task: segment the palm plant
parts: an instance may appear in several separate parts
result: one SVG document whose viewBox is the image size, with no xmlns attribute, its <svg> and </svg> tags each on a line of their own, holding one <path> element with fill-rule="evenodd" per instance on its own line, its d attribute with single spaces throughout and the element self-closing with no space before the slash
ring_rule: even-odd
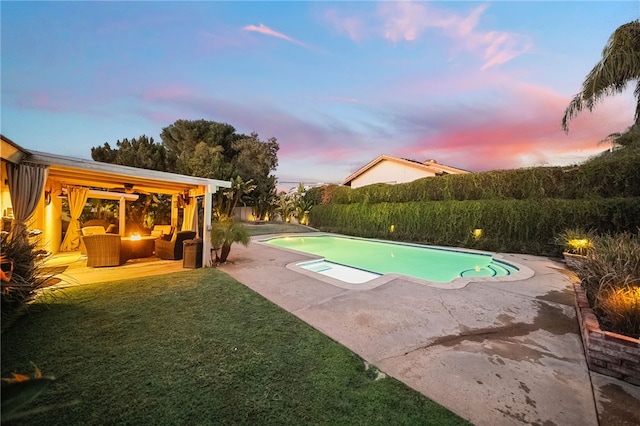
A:
<svg viewBox="0 0 640 426">
<path fill-rule="evenodd" d="M 54 274 L 44 272 L 43 263 L 40 258 L 42 251 L 37 249 L 38 241 L 30 240 L 25 241 L 19 238 L 13 238 L 12 234 L 2 233 L 0 237 L 0 244 L 2 248 L 2 263 L 11 265 L 11 272 L 5 275 L 9 282 L 4 282 L 0 299 L 1 303 L 0 313 L 2 328 L 3 330 L 12 324 L 15 319 L 23 313 L 29 302 L 35 298 L 39 290 L 47 284 Z"/>
<path fill-rule="evenodd" d="M 217 194 L 217 201 L 216 201 L 218 212 L 217 212 L 220 218 L 228 217 L 232 216 L 235 209 L 239 202 L 256 188 L 253 179 L 245 181 L 239 176 L 231 179 L 231 187 L 223 191 L 219 191 Z"/>
<path fill-rule="evenodd" d="M 277 210 L 283 222 L 290 222 L 290 217 L 293 213 L 295 209 L 292 197 L 284 192 L 281 192 L 278 199 L 278 205 Z"/>
<path fill-rule="evenodd" d="M 312 202 L 303 198 L 301 198 L 296 201 L 295 206 L 295 214 L 300 224 L 305 225 L 309 225 L 309 212 L 313 206 Z"/>
<path fill-rule="evenodd" d="M 640 125 L 640 20 L 636 20 L 619 27 L 610 37 L 602 52 L 602 58 L 587 75 L 583 83 L 581 92 L 575 95 L 566 110 L 561 124 L 566 133 L 569 129 L 568 122 L 585 109 L 592 111 L 596 104 L 605 97 L 618 93 L 622 93 L 629 81 L 638 80 L 634 92 L 637 102 L 634 127 Z"/>
<path fill-rule="evenodd" d="M 247 229 L 241 223 L 235 222 L 232 218 L 225 216 L 212 224 L 211 237 L 212 248 L 215 252 L 215 263 L 222 263 L 226 262 L 228 256 L 233 243 L 241 243 L 246 247 L 250 241 L 250 237 Z"/>
</svg>

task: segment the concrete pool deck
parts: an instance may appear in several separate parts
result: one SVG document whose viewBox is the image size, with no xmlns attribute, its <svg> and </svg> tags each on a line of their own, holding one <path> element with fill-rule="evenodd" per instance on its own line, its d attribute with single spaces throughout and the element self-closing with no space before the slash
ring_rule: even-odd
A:
<svg viewBox="0 0 640 426">
<path fill-rule="evenodd" d="M 477 425 L 543 424 L 582 425 L 640 424 L 640 387 L 588 371 L 577 323 L 572 285 L 573 276 L 561 263 L 542 257 L 506 254 L 502 258 L 531 268 L 535 275 L 522 281 L 470 283 L 463 288 L 451 289 L 436 288 L 411 280 L 395 278 L 377 287 L 366 290 L 345 289 L 286 268 L 289 263 L 308 260 L 314 257 L 260 244 L 250 244 L 247 248 L 234 244 L 230 258 L 233 263 L 221 266 L 221 270 L 358 354 L 366 361 Z"/>
</svg>

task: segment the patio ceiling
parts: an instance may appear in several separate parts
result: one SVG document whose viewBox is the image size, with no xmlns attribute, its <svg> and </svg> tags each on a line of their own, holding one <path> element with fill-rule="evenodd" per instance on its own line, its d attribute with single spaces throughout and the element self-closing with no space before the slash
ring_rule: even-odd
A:
<svg viewBox="0 0 640 426">
<path fill-rule="evenodd" d="M 66 157 L 34 151 L 30 151 L 30 155 L 24 160 L 31 163 L 48 165 L 49 171 L 49 178 L 58 181 L 64 185 L 73 185 L 109 189 L 118 188 L 122 189 L 126 186 L 131 187 L 134 192 L 136 191 L 165 194 L 175 194 L 187 191 L 192 191 L 192 195 L 200 195 L 206 187 L 209 192 L 215 192 L 220 188 L 230 187 L 230 182 L 182 175 L 177 174 L 117 165 L 75 158 Z"/>
</svg>

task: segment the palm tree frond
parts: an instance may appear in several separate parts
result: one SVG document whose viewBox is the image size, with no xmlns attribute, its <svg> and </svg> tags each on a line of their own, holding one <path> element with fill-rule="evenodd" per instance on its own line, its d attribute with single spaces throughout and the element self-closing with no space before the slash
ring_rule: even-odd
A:
<svg viewBox="0 0 640 426">
<path fill-rule="evenodd" d="M 622 93 L 629 81 L 640 79 L 640 20 L 636 20 L 621 26 L 612 34 L 602 52 L 602 58 L 587 75 L 582 86 L 582 91 L 575 96 L 565 111 L 562 123 L 563 131 L 568 132 L 568 124 L 570 120 L 576 117 L 578 113 L 586 109 L 590 111 L 604 98 L 616 94 Z M 640 86 L 637 85 L 634 94 L 639 101 L 635 116 L 636 123 L 640 115 Z"/>
</svg>

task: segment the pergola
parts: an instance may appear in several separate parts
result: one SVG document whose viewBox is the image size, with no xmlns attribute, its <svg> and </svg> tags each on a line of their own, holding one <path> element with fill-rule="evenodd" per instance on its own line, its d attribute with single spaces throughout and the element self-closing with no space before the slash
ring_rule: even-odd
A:
<svg viewBox="0 0 640 426">
<path fill-rule="evenodd" d="M 0 206 L 3 216 L 7 215 L 7 207 L 11 206 L 11 199 L 9 195 L 8 168 L 16 169 L 17 165 L 29 166 L 35 169 L 45 169 L 45 182 L 42 188 L 32 217 L 29 221 L 29 226 L 43 231 L 42 240 L 46 250 L 56 253 L 60 250 L 62 202 L 58 195 L 73 188 L 89 188 L 89 198 L 120 200 L 120 231 L 125 232 L 125 203 L 137 198 L 136 193 L 149 193 L 172 195 L 172 225 L 176 226 L 178 222 L 178 198 L 191 199 L 202 196 L 204 209 L 203 244 L 203 264 L 207 264 L 210 253 L 210 226 L 212 218 L 212 195 L 222 188 L 230 188 L 230 182 L 117 165 L 41 152 L 26 150 L 0 134 L 2 143 L 2 194 Z M 185 228 L 190 229 L 191 224 L 187 224 Z"/>
</svg>

